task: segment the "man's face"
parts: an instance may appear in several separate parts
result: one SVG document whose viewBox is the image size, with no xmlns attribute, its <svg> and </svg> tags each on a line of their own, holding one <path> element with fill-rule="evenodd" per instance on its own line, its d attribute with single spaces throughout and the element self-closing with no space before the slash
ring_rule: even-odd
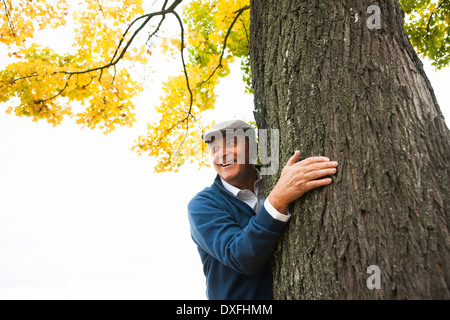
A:
<svg viewBox="0 0 450 320">
<path fill-rule="evenodd" d="M 213 142 L 209 143 L 210 152 L 214 167 L 222 179 L 233 185 L 238 185 L 242 183 L 241 179 L 247 179 L 248 170 L 253 170 L 253 167 L 249 160 L 255 157 L 250 157 L 250 150 L 248 140 L 244 136 L 228 135 L 224 134 L 222 137 L 218 136 Z"/>
</svg>

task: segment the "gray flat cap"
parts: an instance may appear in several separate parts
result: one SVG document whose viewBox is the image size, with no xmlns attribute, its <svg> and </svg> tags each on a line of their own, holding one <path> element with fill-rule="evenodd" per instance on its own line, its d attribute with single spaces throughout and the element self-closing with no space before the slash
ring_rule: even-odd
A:
<svg viewBox="0 0 450 320">
<path fill-rule="evenodd" d="M 250 125 L 244 121 L 240 120 L 230 120 L 228 121 L 222 122 L 217 124 L 210 129 L 204 132 L 201 136 L 203 140 L 207 143 L 211 142 L 211 140 L 212 136 L 213 136 L 219 132 L 227 132 L 227 130 L 242 130 L 246 133 L 248 133 L 247 129 L 248 130 L 251 130 L 251 134 L 254 138 L 254 128 Z"/>
</svg>

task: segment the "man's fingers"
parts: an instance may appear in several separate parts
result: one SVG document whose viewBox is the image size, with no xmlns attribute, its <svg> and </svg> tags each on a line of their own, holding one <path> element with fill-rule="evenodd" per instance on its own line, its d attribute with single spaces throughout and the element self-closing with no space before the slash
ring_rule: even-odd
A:
<svg viewBox="0 0 450 320">
<path fill-rule="evenodd" d="M 315 163 L 326 162 L 330 162 L 330 160 L 328 157 L 324 157 L 320 156 L 321 157 L 310 157 L 303 160 L 299 162 L 298 163 L 299 166 L 307 166 Z"/>
<path fill-rule="evenodd" d="M 318 170 L 335 168 L 339 165 L 338 164 L 336 161 L 325 161 L 321 162 L 315 162 L 308 165 L 300 165 L 305 173 Z"/>
<path fill-rule="evenodd" d="M 298 150 L 296 150 L 293 156 L 287 161 L 286 165 L 289 166 L 290 166 L 296 163 L 298 160 L 300 156 L 300 151 Z"/>
<path fill-rule="evenodd" d="M 308 181 L 310 181 L 318 179 L 328 175 L 331 175 L 336 173 L 336 168 L 328 168 L 324 169 L 311 171 L 307 173 L 304 174 L 304 178 Z"/>
<path fill-rule="evenodd" d="M 304 186 L 308 189 L 306 190 L 309 191 L 316 188 L 328 185 L 332 182 L 332 179 L 330 178 L 325 178 L 323 179 L 315 180 L 307 182 Z"/>
</svg>

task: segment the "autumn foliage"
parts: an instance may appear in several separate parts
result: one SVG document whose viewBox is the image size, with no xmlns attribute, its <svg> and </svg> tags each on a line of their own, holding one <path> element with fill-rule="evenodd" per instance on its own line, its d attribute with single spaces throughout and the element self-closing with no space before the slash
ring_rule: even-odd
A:
<svg viewBox="0 0 450 320">
<path fill-rule="evenodd" d="M 150 54 L 156 46 L 167 54 L 182 60 L 179 74 L 171 76 L 164 84 L 160 106 L 154 106 L 161 117 L 148 124 L 148 131 L 138 138 L 133 148 L 139 155 L 146 154 L 157 159 L 156 171 L 175 171 L 187 160 L 203 165 L 209 165 L 205 147 L 198 134 L 209 127 L 202 123 L 202 112 L 213 109 L 216 99 L 215 89 L 220 79 L 230 73 L 229 65 L 239 58 L 244 75 L 243 81 L 248 92 L 252 93 L 248 51 L 249 29 L 249 0 L 191 0 L 182 8 L 182 0 L 160 1 L 150 8 L 143 0 L 84 0 L 79 2 L 66 0 L 2 0 L 3 18 L 0 25 L 0 42 L 7 50 L 10 63 L 0 72 L 0 105 L 7 113 L 29 117 L 34 121 L 45 120 L 55 126 L 61 124 L 63 119 L 70 118 L 83 127 L 102 130 L 105 134 L 111 132 L 118 126 L 130 126 L 136 121 L 132 99 L 144 89 L 144 82 L 130 73 L 131 66 L 151 63 Z M 441 1 L 433 6 L 429 1 L 414 1 L 402 0 L 405 11 L 416 18 L 409 21 L 407 27 L 414 43 L 422 54 L 434 58 L 438 68 L 449 64 L 449 1 Z M 75 34 L 70 52 L 58 52 L 50 47 L 43 47 L 34 41 L 35 33 L 40 30 L 54 29 L 67 25 L 73 26 Z M 161 29 L 168 15 L 176 19 L 179 28 L 176 37 L 168 37 L 161 34 Z"/>
</svg>

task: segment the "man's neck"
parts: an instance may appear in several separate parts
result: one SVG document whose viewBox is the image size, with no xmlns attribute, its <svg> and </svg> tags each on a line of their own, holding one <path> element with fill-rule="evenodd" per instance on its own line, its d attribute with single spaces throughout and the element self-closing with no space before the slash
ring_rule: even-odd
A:
<svg viewBox="0 0 450 320">
<path fill-rule="evenodd" d="M 243 190 L 247 189 L 254 193 L 255 193 L 254 186 L 255 183 L 258 179 L 258 175 L 257 170 L 252 164 L 246 172 L 245 176 L 239 177 L 239 181 L 235 181 L 231 182 L 225 181 L 228 183 L 241 190 Z"/>
</svg>

